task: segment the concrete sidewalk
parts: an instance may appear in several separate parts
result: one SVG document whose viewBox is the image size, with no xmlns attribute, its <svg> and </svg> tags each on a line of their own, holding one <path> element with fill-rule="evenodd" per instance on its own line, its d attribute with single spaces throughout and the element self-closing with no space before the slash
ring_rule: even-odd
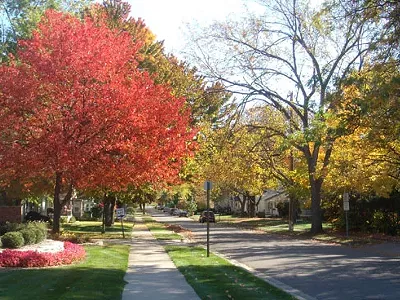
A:
<svg viewBox="0 0 400 300">
<path fill-rule="evenodd" d="M 184 277 L 178 270 L 164 249 L 160 244 L 153 236 L 144 224 L 141 218 L 137 216 L 132 237 L 132 241 L 128 264 L 128 269 L 124 279 L 127 283 L 122 294 L 122 300 L 139 299 L 158 299 L 163 300 L 182 299 L 189 300 L 200 299 L 192 288 L 186 281 Z"/>
</svg>

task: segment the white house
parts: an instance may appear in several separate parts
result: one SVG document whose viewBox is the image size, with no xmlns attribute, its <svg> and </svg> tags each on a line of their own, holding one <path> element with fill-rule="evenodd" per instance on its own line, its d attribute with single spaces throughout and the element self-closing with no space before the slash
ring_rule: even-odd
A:
<svg viewBox="0 0 400 300">
<path fill-rule="evenodd" d="M 266 190 L 262 195 L 260 200 L 260 196 L 256 196 L 256 203 L 258 203 L 255 208 L 255 213 L 265 213 L 266 216 L 279 216 L 277 205 L 280 202 L 288 201 L 289 199 L 287 195 L 284 191 L 280 190 Z M 220 203 L 220 205 L 229 206 L 232 212 L 236 213 L 240 213 L 241 207 L 239 199 L 241 200 L 244 198 L 241 196 L 233 196 L 229 197 L 226 197 L 224 201 Z M 248 212 L 249 203 L 245 203 L 245 212 Z"/>
<path fill-rule="evenodd" d="M 278 216 L 279 214 L 277 207 L 277 204 L 280 202 L 288 201 L 289 199 L 287 195 L 284 191 L 280 190 L 266 190 L 263 194 L 257 208 L 257 212 L 265 212 L 266 217 L 267 216 Z"/>
</svg>

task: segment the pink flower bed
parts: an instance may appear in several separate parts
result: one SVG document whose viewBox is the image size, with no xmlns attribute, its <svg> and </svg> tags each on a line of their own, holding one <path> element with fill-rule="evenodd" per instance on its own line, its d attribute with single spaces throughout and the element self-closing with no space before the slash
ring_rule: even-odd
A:
<svg viewBox="0 0 400 300">
<path fill-rule="evenodd" d="M 48 252 L 41 253 L 36 251 L 25 251 L 13 250 L 7 249 L 0 253 L 0 267 L 43 267 L 60 265 L 64 265 L 79 261 L 85 258 L 86 253 L 83 246 L 71 243 L 72 242 L 64 242 L 64 250 L 59 252 L 52 253 Z"/>
</svg>

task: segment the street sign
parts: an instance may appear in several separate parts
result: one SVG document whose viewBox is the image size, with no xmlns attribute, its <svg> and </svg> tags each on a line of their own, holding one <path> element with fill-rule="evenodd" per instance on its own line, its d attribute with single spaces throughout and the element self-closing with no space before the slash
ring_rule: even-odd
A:
<svg viewBox="0 0 400 300">
<path fill-rule="evenodd" d="M 205 181 L 204 186 L 204 190 L 211 190 L 212 188 L 212 182 L 210 181 Z"/>
<path fill-rule="evenodd" d="M 345 213 L 346 229 L 346 237 L 350 236 L 349 235 L 349 229 L 348 220 L 349 202 L 349 194 L 348 192 L 344 192 L 343 197 L 343 208 Z"/>
<path fill-rule="evenodd" d="M 344 211 L 349 211 L 349 193 L 345 192 L 343 195 L 343 207 Z"/>
<path fill-rule="evenodd" d="M 123 218 L 125 215 L 124 208 L 117 208 L 116 210 L 116 214 L 118 218 Z"/>
<path fill-rule="evenodd" d="M 346 191 L 343 195 L 343 201 L 345 202 L 349 202 L 349 193 L 347 192 Z"/>
</svg>

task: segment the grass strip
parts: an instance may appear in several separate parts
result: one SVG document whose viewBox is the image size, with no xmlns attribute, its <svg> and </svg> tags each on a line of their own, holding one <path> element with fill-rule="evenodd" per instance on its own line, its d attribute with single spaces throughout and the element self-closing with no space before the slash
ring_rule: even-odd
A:
<svg viewBox="0 0 400 300">
<path fill-rule="evenodd" d="M 201 299 L 297 299 L 292 296 L 260 279 L 243 269 L 232 264 L 226 260 L 211 253 L 209 258 L 206 257 L 206 250 L 200 247 L 176 246 L 166 246 L 165 248 L 179 270 L 185 277 L 187 281 L 194 289 Z"/>
<path fill-rule="evenodd" d="M 110 227 L 106 227 L 105 233 L 101 233 L 102 229 L 102 222 L 98 221 L 77 221 L 79 222 L 72 223 L 62 224 L 62 234 L 67 235 L 72 234 L 90 239 L 121 239 L 123 236 L 122 231 L 122 227 L 120 222 L 116 222 Z M 134 224 L 131 222 L 124 222 L 123 225 L 126 239 L 129 238 Z"/>
<path fill-rule="evenodd" d="M 161 240 L 181 240 L 182 236 L 166 228 L 166 224 L 159 223 L 154 221 L 151 217 L 147 217 L 143 219 L 145 223 L 145 224 L 150 231 L 156 239 Z"/>
<path fill-rule="evenodd" d="M 81 263 L 61 267 L 38 269 L 0 269 L 0 297 L 2 300 L 25 299 L 39 299 L 43 300 L 66 299 L 88 299 L 120 300 L 125 284 L 123 278 L 127 269 L 129 250 L 129 245 L 108 245 L 104 246 L 84 246 L 88 257 Z"/>
</svg>

